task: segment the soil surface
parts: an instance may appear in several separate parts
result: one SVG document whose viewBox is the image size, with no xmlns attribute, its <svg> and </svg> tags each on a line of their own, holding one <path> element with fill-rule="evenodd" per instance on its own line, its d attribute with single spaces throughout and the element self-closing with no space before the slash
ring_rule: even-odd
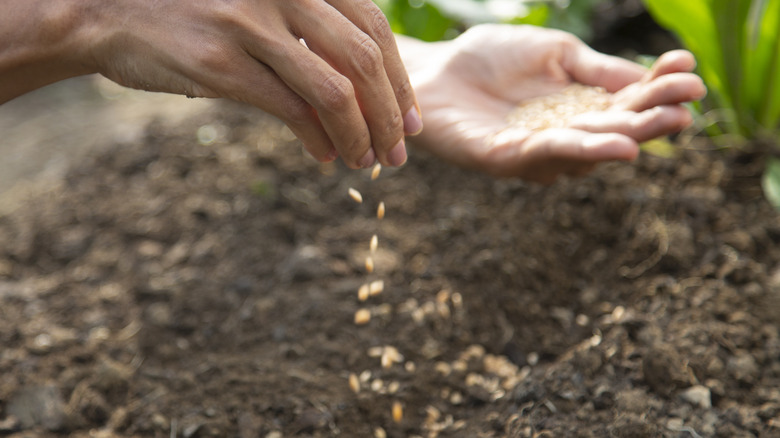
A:
<svg viewBox="0 0 780 438">
<path fill-rule="evenodd" d="M 399 170 L 384 169 L 375 182 L 368 171 L 352 171 L 338 164 L 321 165 L 306 157 L 287 129 L 258 111 L 223 102 L 178 123 L 150 123 L 138 139 L 109 142 L 69 169 L 61 182 L 22 201 L 0 217 L 0 435 L 12 437 L 48 436 L 429 437 L 780 437 L 780 217 L 761 197 L 761 155 L 717 152 L 702 141 L 680 145 L 677 158 L 661 158 L 645 154 L 636 163 L 604 165 L 590 176 L 545 187 L 516 181 L 500 181 L 448 166 L 413 148 L 408 164 Z M 383 279 L 384 291 L 362 303 L 356 294 L 362 283 Z M 371 235 L 379 237 L 373 274 L 365 271 Z M 353 315 L 362 307 L 372 312 L 369 323 L 356 326 Z M 351 186 L 363 193 L 363 204 L 355 203 L 346 193 Z M 388 208 L 380 222 L 374 213 L 381 200 Z"/>
</svg>

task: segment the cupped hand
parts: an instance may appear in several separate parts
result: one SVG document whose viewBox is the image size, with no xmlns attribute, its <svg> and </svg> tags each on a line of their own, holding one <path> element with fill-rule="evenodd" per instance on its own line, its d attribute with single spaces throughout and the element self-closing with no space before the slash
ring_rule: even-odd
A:
<svg viewBox="0 0 780 438">
<path fill-rule="evenodd" d="M 635 159 L 639 151 L 638 143 L 681 130 L 691 123 L 691 114 L 680 104 L 704 97 L 706 90 L 700 78 L 691 73 L 696 63 L 689 52 L 678 50 L 662 55 L 650 70 L 627 60 L 596 52 L 572 35 L 564 32 L 530 26 L 484 25 L 470 29 L 456 40 L 428 45 L 406 39 L 398 39 L 424 116 L 425 129 L 414 142 L 442 158 L 463 167 L 477 169 L 499 177 L 516 177 L 549 184 L 562 174 L 577 176 L 588 173 L 598 162 Z M 507 116 L 524 101 L 559 92 L 573 83 L 605 88 L 610 94 L 608 108 L 581 114 L 569 120 L 564 127 L 536 130 L 514 126 Z"/>
<path fill-rule="evenodd" d="M 139 89 L 176 93 L 194 97 L 224 97 L 252 104 L 278 117 L 288 125 L 314 157 L 322 161 L 330 161 L 340 155 L 349 167 L 369 167 L 376 159 L 386 165 L 400 165 L 407 159 L 403 134 L 414 134 L 421 129 L 415 98 L 387 21 L 378 8 L 369 0 L 232 0 L 210 0 L 186 2 L 171 0 L 132 0 L 119 2 L 97 2 L 92 11 L 95 15 L 92 40 L 98 41 L 89 51 L 88 61 L 102 74 L 123 85 Z"/>
</svg>

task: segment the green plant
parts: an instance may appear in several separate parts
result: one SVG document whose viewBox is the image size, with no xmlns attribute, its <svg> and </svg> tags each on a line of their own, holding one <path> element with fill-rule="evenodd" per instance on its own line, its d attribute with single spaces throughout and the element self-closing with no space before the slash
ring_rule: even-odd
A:
<svg viewBox="0 0 780 438">
<path fill-rule="evenodd" d="M 590 15 L 594 7 L 606 0 L 413 0 L 374 0 L 385 13 L 394 32 L 427 41 L 434 41 L 453 38 L 470 26 L 481 23 L 497 23 L 528 24 L 559 28 L 569 31 L 587 40 L 590 35 Z"/>
<path fill-rule="evenodd" d="M 727 133 L 729 139 L 759 140 L 773 145 L 776 153 L 780 152 L 778 137 L 780 133 L 780 0 L 644 0 L 648 10 L 658 23 L 676 34 L 681 41 L 697 58 L 699 72 L 709 89 L 708 106 L 727 116 L 718 123 L 711 126 L 708 132 L 712 135 Z M 780 159 L 769 158 L 763 184 L 768 199 L 780 210 Z"/>
</svg>

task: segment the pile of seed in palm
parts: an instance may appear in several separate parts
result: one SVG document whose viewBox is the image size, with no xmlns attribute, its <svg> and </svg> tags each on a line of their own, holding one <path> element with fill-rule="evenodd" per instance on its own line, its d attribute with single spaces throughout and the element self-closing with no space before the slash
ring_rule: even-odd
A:
<svg viewBox="0 0 780 438">
<path fill-rule="evenodd" d="M 603 87 L 595 87 L 574 83 L 566 87 L 559 92 L 522 101 L 508 116 L 508 121 L 515 127 L 536 131 L 553 128 L 561 128 L 567 126 L 572 119 L 581 114 L 593 111 L 602 111 L 608 108 L 610 104 L 610 94 Z"/>
</svg>

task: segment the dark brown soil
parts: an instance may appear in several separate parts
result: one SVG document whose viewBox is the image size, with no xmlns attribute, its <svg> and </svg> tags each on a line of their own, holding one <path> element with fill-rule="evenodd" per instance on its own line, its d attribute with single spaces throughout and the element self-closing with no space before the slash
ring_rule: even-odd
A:
<svg viewBox="0 0 780 438">
<path fill-rule="evenodd" d="M 0 436 L 126 436 L 189 437 L 374 436 L 407 437 L 774 437 L 780 433 L 780 218 L 761 197 L 759 156 L 684 149 L 676 160 L 643 155 L 635 164 L 607 164 L 585 179 L 560 181 L 549 187 L 493 179 L 450 167 L 415 149 L 402 170 L 384 170 L 378 180 L 339 165 L 320 165 L 305 156 L 280 125 L 254 110 L 228 103 L 173 128 L 150 124 L 142 143 L 112 145 L 71 170 L 62 185 L 34 197 L 0 219 Z M 360 284 L 383 278 L 386 290 L 363 304 L 356 297 Z M 404 359 L 384 369 L 375 347 L 396 347 Z M 373 275 L 362 268 L 374 232 L 380 243 Z M 213 145 L 198 144 L 195 131 L 208 123 L 221 135 Z M 353 314 L 361 307 L 371 308 L 372 320 L 365 326 L 354 325 Z M 364 204 L 354 203 L 346 193 L 350 186 L 363 192 Z M 394 401 L 403 406 L 403 418 L 396 423 L 391 412 Z M 357 394 L 350 389 L 349 374 L 360 376 L 361 388 Z M 388 206 L 384 221 L 374 217 L 380 199 Z"/>
</svg>

